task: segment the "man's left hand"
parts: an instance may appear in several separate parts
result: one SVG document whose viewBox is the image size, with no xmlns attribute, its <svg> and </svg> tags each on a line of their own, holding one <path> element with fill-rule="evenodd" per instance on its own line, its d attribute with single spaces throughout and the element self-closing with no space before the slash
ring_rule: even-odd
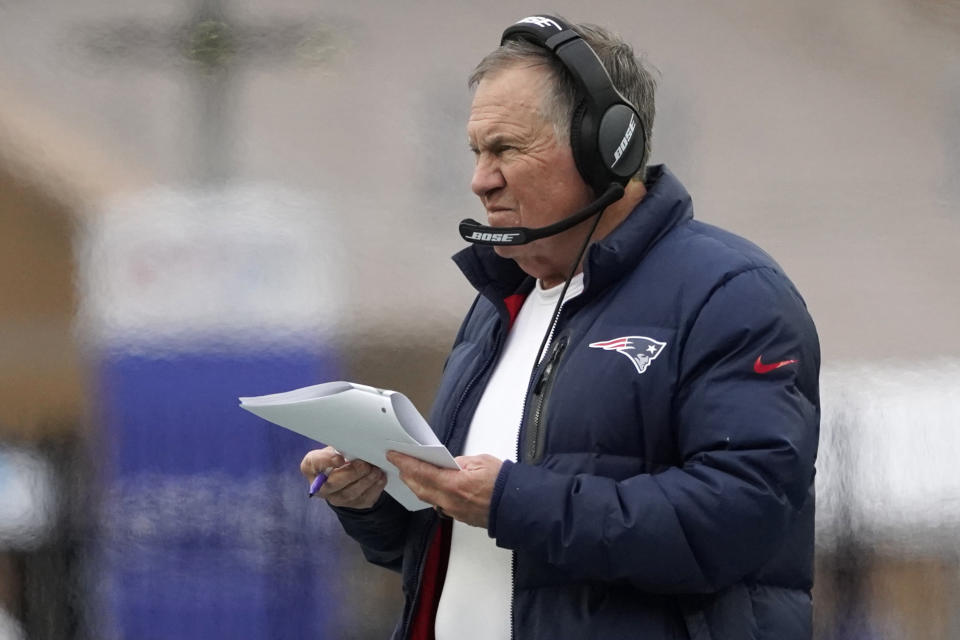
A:
<svg viewBox="0 0 960 640">
<path fill-rule="evenodd" d="M 491 455 L 461 456 L 456 458 L 461 470 L 444 469 L 392 450 L 387 455 L 388 461 L 399 469 L 401 480 L 422 500 L 437 507 L 440 512 L 469 525 L 486 528 L 489 520 L 489 509 L 495 482 L 503 462 Z"/>
</svg>

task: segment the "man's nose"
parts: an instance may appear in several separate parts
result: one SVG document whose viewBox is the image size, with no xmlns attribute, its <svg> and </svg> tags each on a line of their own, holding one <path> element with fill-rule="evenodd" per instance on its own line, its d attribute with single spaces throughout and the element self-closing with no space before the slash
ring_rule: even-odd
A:
<svg viewBox="0 0 960 640">
<path fill-rule="evenodd" d="M 486 154 L 481 154 L 477 160 L 471 183 L 471 189 L 477 196 L 482 197 L 492 191 L 505 185 L 505 181 L 499 166 L 499 162 L 493 157 Z"/>
</svg>

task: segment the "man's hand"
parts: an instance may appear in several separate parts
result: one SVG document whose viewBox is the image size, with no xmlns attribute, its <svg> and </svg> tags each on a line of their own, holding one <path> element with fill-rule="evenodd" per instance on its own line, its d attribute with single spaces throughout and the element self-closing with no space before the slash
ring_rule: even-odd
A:
<svg viewBox="0 0 960 640">
<path fill-rule="evenodd" d="M 359 509 L 370 508 L 377 502 L 386 484 L 386 475 L 381 469 L 362 460 L 355 460 L 348 462 L 332 446 L 319 450 L 314 450 L 307 453 L 300 465 L 301 472 L 311 481 L 320 473 L 331 468 L 327 479 L 316 494 L 325 499 L 333 506 Z"/>
<path fill-rule="evenodd" d="M 436 506 L 440 512 L 469 525 L 487 528 L 489 511 L 494 485 L 503 461 L 490 455 L 462 456 L 455 458 L 462 470 L 444 469 L 391 450 L 386 458 L 399 469 L 401 480 L 422 500 Z"/>
</svg>

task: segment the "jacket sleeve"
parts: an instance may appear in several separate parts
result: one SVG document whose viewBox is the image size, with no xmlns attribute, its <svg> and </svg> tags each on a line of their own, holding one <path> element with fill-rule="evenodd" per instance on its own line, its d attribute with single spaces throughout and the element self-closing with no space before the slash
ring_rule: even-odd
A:
<svg viewBox="0 0 960 640">
<path fill-rule="evenodd" d="M 711 592 L 733 583 L 764 565 L 777 551 L 806 498 L 813 479 L 819 424 L 818 395 L 819 348 L 815 330 L 801 298 L 786 280 L 770 269 L 760 268 L 740 273 L 716 289 L 700 310 L 680 348 L 680 372 L 671 425 L 682 463 L 659 473 L 638 475 L 620 481 L 593 475 L 563 475 L 539 466 L 506 463 L 498 477 L 491 509 L 489 531 L 499 546 L 521 551 L 555 567 L 574 580 L 627 581 L 642 589 L 659 593 Z M 791 362 L 767 371 L 762 365 Z"/>
<path fill-rule="evenodd" d="M 346 533 L 360 544 L 364 556 L 371 563 L 399 572 L 401 571 L 407 528 L 412 514 L 385 492 L 371 509 L 354 509 L 330 506 L 339 519 Z"/>
</svg>

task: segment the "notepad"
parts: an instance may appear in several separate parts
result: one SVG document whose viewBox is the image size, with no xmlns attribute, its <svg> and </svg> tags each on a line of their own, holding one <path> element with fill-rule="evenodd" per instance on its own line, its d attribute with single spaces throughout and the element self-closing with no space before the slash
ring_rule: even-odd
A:
<svg viewBox="0 0 960 640">
<path fill-rule="evenodd" d="M 398 470 L 386 460 L 386 451 L 395 450 L 444 468 L 459 469 L 457 463 L 410 400 L 401 393 L 338 380 L 275 394 L 239 398 L 240 407 L 273 423 L 335 448 L 348 460 L 361 459 L 381 468 L 387 475 L 386 491 L 403 506 L 412 511 L 432 507 L 419 499 L 400 479 Z"/>
</svg>

